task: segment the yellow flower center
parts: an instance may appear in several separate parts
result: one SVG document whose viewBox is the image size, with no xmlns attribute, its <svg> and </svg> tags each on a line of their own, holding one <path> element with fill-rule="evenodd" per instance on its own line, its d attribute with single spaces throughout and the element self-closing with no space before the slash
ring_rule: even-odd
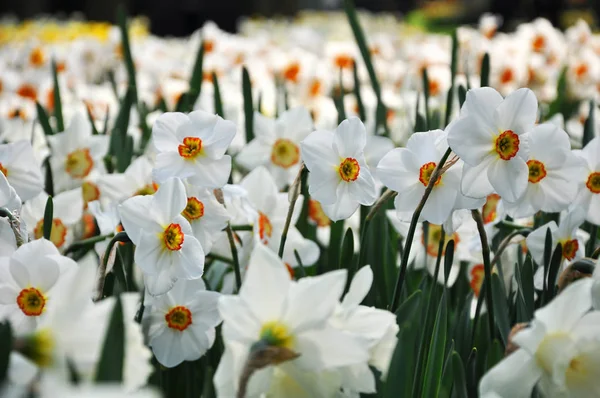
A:
<svg viewBox="0 0 600 398">
<path fill-rule="evenodd" d="M 94 163 L 88 148 L 76 150 L 68 154 L 66 160 L 65 165 L 65 169 L 68 174 L 73 178 L 80 179 L 85 177 L 89 174 L 93 167 Z"/>
<path fill-rule="evenodd" d="M 258 229 L 260 241 L 264 244 L 268 244 L 272 235 L 273 229 L 272 225 L 268 216 L 261 212 L 258 212 Z"/>
<path fill-rule="evenodd" d="M 17 304 L 22 311 L 26 316 L 37 316 L 41 315 L 45 308 L 46 298 L 38 289 L 32 287 L 21 290 L 19 294 L 16 299 Z"/>
<path fill-rule="evenodd" d="M 0 163 L 0 173 L 2 173 L 6 178 L 8 175 L 8 169 L 1 164 L 3 163 Z"/>
<path fill-rule="evenodd" d="M 289 329 L 283 324 L 277 321 L 272 321 L 264 324 L 263 325 L 260 332 L 259 339 L 265 341 L 271 346 L 284 347 L 290 349 L 293 347 L 294 341 L 294 337 L 290 333 Z"/>
<path fill-rule="evenodd" d="M 427 245 L 426 250 L 429 255 L 433 257 L 437 258 L 439 251 L 439 247 L 442 236 L 442 226 L 434 224 L 429 224 L 427 234 Z M 456 232 L 451 235 L 445 234 L 445 238 L 441 255 L 445 255 L 445 251 L 448 243 L 452 238 L 455 243 L 455 248 L 460 240 L 458 235 Z M 421 239 L 423 246 L 425 243 L 425 235 L 422 235 Z"/>
<path fill-rule="evenodd" d="M 65 242 L 68 230 L 60 218 L 54 218 L 52 221 L 52 226 L 49 240 L 58 248 L 62 247 Z M 39 239 L 43 237 L 44 223 L 44 219 L 39 220 L 34 229 L 34 235 L 35 239 Z"/>
<path fill-rule="evenodd" d="M 192 324 L 192 313 L 187 307 L 183 306 L 176 306 L 171 308 L 167 314 L 165 314 L 165 320 L 169 328 L 174 329 L 181 331 L 185 330 L 188 326 Z"/>
<path fill-rule="evenodd" d="M 199 200 L 195 197 L 187 197 L 187 204 L 185 208 L 181 213 L 187 220 L 191 222 L 194 220 L 200 219 L 204 214 L 204 204 Z"/>
<path fill-rule="evenodd" d="M 483 207 L 482 212 L 484 223 L 489 223 L 495 220 L 497 215 L 497 207 L 498 203 L 501 198 L 498 194 L 489 194 L 487 198 L 486 202 Z"/>
<path fill-rule="evenodd" d="M 32 335 L 25 338 L 25 346 L 23 350 L 23 354 L 39 366 L 43 368 L 48 367 L 53 364 L 53 355 L 55 344 L 55 340 L 52 333 L 49 329 L 45 328 L 43 329 L 39 329 Z"/>
<path fill-rule="evenodd" d="M 576 239 L 572 239 L 570 240 L 564 240 L 560 242 L 560 243 L 562 247 L 562 256 L 567 260 L 572 260 L 575 256 L 579 248 L 579 244 L 577 240 Z"/>
<path fill-rule="evenodd" d="M 82 220 L 83 230 L 82 239 L 85 239 L 90 238 L 96 235 L 96 224 L 95 219 L 93 215 L 87 212 L 85 212 L 82 216 L 81 222 Z M 118 243 L 122 243 L 124 242 L 120 242 Z"/>
<path fill-rule="evenodd" d="M 184 235 L 179 224 L 172 223 L 167 226 L 162 234 L 162 238 L 165 249 L 172 251 L 177 251 L 181 249 L 184 242 Z"/>
<path fill-rule="evenodd" d="M 499 157 L 504 160 L 509 160 L 513 158 L 518 153 L 520 141 L 518 135 L 511 130 L 506 130 L 499 135 L 495 140 L 495 150 Z"/>
<path fill-rule="evenodd" d="M 82 193 L 84 204 L 84 209 L 88 207 L 88 203 L 100 199 L 100 191 L 97 185 L 88 181 L 83 182 L 81 187 L 82 189 Z"/>
<path fill-rule="evenodd" d="M 338 171 L 340 176 L 343 181 L 350 182 L 355 181 L 358 177 L 360 173 L 360 168 L 359 164 L 357 160 L 353 158 L 346 158 L 339 164 Z"/>
<path fill-rule="evenodd" d="M 546 177 L 547 173 L 545 167 L 543 163 L 537 160 L 530 160 L 526 162 L 529 169 L 529 173 L 528 180 L 529 182 L 534 184 L 539 182 Z"/>
<path fill-rule="evenodd" d="M 435 162 L 430 162 L 421 166 L 419 173 L 419 181 L 426 187 L 428 186 L 431 176 L 436 167 L 437 166 Z M 434 184 L 436 187 L 441 181 L 441 175 L 440 175 Z"/>
<path fill-rule="evenodd" d="M 595 194 L 599 194 L 600 192 L 600 172 L 594 172 L 589 175 L 586 183 L 586 187 L 593 193 Z"/>
<path fill-rule="evenodd" d="M 309 199 L 308 210 L 308 214 L 310 219 L 315 222 L 317 226 L 321 227 L 330 226 L 331 220 L 327 216 L 323 210 L 321 204 L 317 201 L 313 199 Z"/>
<path fill-rule="evenodd" d="M 475 295 L 475 297 L 479 297 L 479 295 L 483 281 L 485 273 L 484 272 L 484 268 L 483 264 L 477 264 L 471 269 L 470 274 L 470 285 Z"/>
<path fill-rule="evenodd" d="M 158 186 L 156 183 L 152 183 L 144 186 L 135 192 L 133 196 L 142 195 L 152 195 L 158 190 Z"/>
<path fill-rule="evenodd" d="M 271 158 L 272 163 L 276 165 L 284 168 L 288 168 L 298 163 L 300 159 L 300 152 L 298 146 L 288 139 L 278 139 L 274 144 L 272 148 Z"/>
<path fill-rule="evenodd" d="M 201 155 L 203 153 L 202 144 L 202 140 L 197 137 L 186 137 L 183 139 L 183 143 L 178 146 L 178 151 L 180 156 L 187 160 L 195 160 L 197 156 Z"/>
</svg>

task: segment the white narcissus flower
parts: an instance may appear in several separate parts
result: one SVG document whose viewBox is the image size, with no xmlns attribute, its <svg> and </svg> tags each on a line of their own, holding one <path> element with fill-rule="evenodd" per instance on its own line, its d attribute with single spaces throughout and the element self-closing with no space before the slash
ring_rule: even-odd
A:
<svg viewBox="0 0 600 398">
<path fill-rule="evenodd" d="M 183 217 L 187 219 L 191 226 L 194 234 L 202 246 L 205 253 L 210 253 L 213 243 L 218 237 L 220 232 L 226 227 L 229 220 L 229 215 L 223 205 L 218 202 L 212 192 L 206 189 L 200 188 L 187 184 L 186 186 L 187 202 L 186 206 L 182 213 Z"/>
<path fill-rule="evenodd" d="M 171 178 L 164 182 L 154 195 L 136 196 L 125 201 L 119 206 L 119 213 L 123 227 L 132 242 L 136 245 L 135 256 L 135 261 L 144 273 L 146 286 L 150 294 L 159 295 L 168 292 L 178 278 L 187 279 L 196 279 L 202 277 L 204 265 L 204 251 L 198 240 L 193 236 L 193 232 L 189 223 L 181 214 L 186 207 L 187 201 L 183 182 L 177 178 Z"/>
<path fill-rule="evenodd" d="M 21 207 L 21 200 L 14 189 L 9 183 L 4 174 L 0 173 L 0 208 L 3 208 L 14 214 L 16 213 L 20 213 Z M 3 217 L 4 218 L 0 218 L 0 252 L 4 255 L 9 255 L 16 250 L 16 237 L 9 220 Z M 25 231 L 24 236 L 24 240 L 27 240 Z M 22 224 L 22 231 L 26 228 Z"/>
<path fill-rule="evenodd" d="M 49 240 L 40 239 L 23 244 L 9 257 L 0 257 L 0 316 L 10 320 L 12 328 L 19 334 L 30 332 L 35 329 L 55 304 L 52 299 L 53 290 L 62 274 L 75 269 L 77 265 L 73 260 L 60 255 L 59 251 Z"/>
<path fill-rule="evenodd" d="M 28 200 L 39 194 L 43 188 L 43 179 L 40 168 L 35 158 L 31 144 L 27 141 L 23 140 L 8 144 L 0 145 L 0 174 L 3 174 L 22 200 Z"/>
<path fill-rule="evenodd" d="M 333 396 L 340 388 L 342 380 L 334 375 L 338 368 L 367 362 L 369 358 L 368 348 L 363 341 L 330 326 L 328 322 L 337 305 L 346 281 L 346 270 L 339 270 L 315 277 L 303 278 L 297 282 L 291 281 L 285 266 L 277 255 L 262 245 L 256 245 L 252 254 L 245 280 L 238 296 L 220 296 L 219 310 L 223 318 L 223 338 L 226 349 L 213 379 L 219 396 L 235 396 L 246 360 L 258 343 L 273 347 L 290 350 L 301 355 L 296 358 L 278 365 L 269 366 L 255 372 L 250 379 L 247 392 L 249 397 L 272 393 L 276 396 L 288 396 L 293 393 L 308 396 Z"/>
<path fill-rule="evenodd" d="M 83 211 L 83 202 L 80 188 L 63 192 L 53 197 L 53 215 L 51 232 L 49 240 L 58 248 L 62 250 L 68 246 L 72 241 L 74 237 L 74 227 L 81 219 Z M 35 239 L 40 239 L 43 235 L 45 206 L 46 207 L 48 196 L 45 192 L 41 192 L 38 196 L 26 202 L 22 209 L 22 217 L 26 224 L 29 230 L 29 234 Z"/>
<path fill-rule="evenodd" d="M 530 397 L 533 388 L 537 385 L 544 396 L 596 397 L 600 391 L 600 380 L 598 376 L 600 357 L 600 341 L 597 336 L 600 332 L 600 311 L 589 312 L 592 306 L 590 290 L 592 280 L 586 278 L 569 286 L 546 306 L 536 311 L 530 326 L 516 333 L 512 340 L 519 348 L 487 372 L 481 380 L 478 391 L 482 397 L 493 392 L 502 397 Z"/>
<path fill-rule="evenodd" d="M 235 124 L 220 117 L 203 111 L 195 111 L 188 114 L 173 112 L 164 113 L 157 119 L 153 126 L 152 137 L 155 148 L 157 152 L 155 168 L 153 174 L 156 181 L 161 183 L 171 177 L 186 178 L 194 185 L 207 188 L 219 188 L 226 184 L 231 170 L 231 157 L 225 153 L 236 133 Z"/>
<path fill-rule="evenodd" d="M 566 209 L 573 201 L 577 193 L 578 181 L 573 176 L 583 175 L 583 165 L 581 160 L 570 151 L 570 144 L 568 135 L 561 128 L 549 123 L 545 123 L 535 127 L 529 135 L 530 150 L 529 159 L 526 163 L 528 168 L 528 184 L 524 193 L 515 203 L 505 202 L 505 210 L 511 217 L 520 218 L 531 216 L 538 211 L 551 212 L 558 212 Z"/>
<path fill-rule="evenodd" d="M 246 190 L 250 202 L 256 210 L 256 219 L 252 222 L 255 241 L 267 246 L 274 252 L 278 252 L 290 205 L 287 193 L 279 193 L 272 175 L 263 166 L 259 166 L 251 172 L 240 182 L 240 186 Z M 320 250 L 315 242 L 304 238 L 295 226 L 301 212 L 304 197 L 300 195 L 295 205 L 288 231 L 288 238 L 284 249 L 283 260 L 288 265 L 298 265 L 293 251 L 297 250 L 303 265 L 313 265 L 318 259 Z"/>
<path fill-rule="evenodd" d="M 246 169 L 251 170 L 263 164 L 273 176 L 278 188 L 282 189 L 292 183 L 299 170 L 301 162 L 300 142 L 313 131 L 313 124 L 311 116 L 306 108 L 299 107 L 290 109 L 284 112 L 275 120 L 266 117 L 256 111 L 253 118 L 255 138 L 245 147 L 241 151 L 236 158 L 236 162 Z"/>
<path fill-rule="evenodd" d="M 531 90 L 523 88 L 515 91 L 504 99 L 497 91 L 488 87 L 469 90 L 461 111 L 461 117 L 448 127 L 448 142 L 451 148 L 465 162 L 461 186 L 462 193 L 466 196 L 477 198 L 485 197 L 495 191 L 506 201 L 515 202 L 524 192 L 527 186 L 528 168 L 526 162 L 529 150 L 527 133 L 533 128 L 537 115 L 537 99 Z"/>
<path fill-rule="evenodd" d="M 394 202 L 398 217 L 402 221 L 409 221 L 422 198 L 432 174 L 447 148 L 446 135 L 442 130 L 432 130 L 432 131 L 413 134 L 408 141 L 406 148 L 398 148 L 389 152 L 382 158 L 377 167 L 377 175 L 384 185 L 398 193 Z M 457 199 L 460 180 L 460 171 L 454 167 L 450 167 L 435 183 L 428 199 L 421 213 L 421 221 L 425 220 L 435 224 L 443 224 L 450 215 Z"/>
<path fill-rule="evenodd" d="M 584 176 L 583 183 L 575 200 L 574 205 L 582 207 L 586 212 L 586 221 L 600 226 L 600 137 L 596 137 L 589 142 L 581 151 L 575 153 L 584 160 Z"/>
<path fill-rule="evenodd" d="M 221 321 L 217 306 L 220 294 L 212 291 L 207 291 L 202 279 L 194 280 L 178 280 L 169 292 L 161 296 L 148 298 L 143 323 L 147 326 L 149 343 L 159 363 L 166 367 L 174 367 L 185 361 L 194 361 L 201 357 L 213 345 L 215 338 L 215 328 Z"/>
<path fill-rule="evenodd" d="M 366 143 L 366 130 L 360 119 L 353 117 L 340 123 L 335 132 L 318 130 L 312 133 L 301 142 L 302 158 L 310 172 L 308 179 L 309 183 L 309 192 L 312 197 L 320 202 L 326 214 L 332 221 L 336 221 L 348 218 L 358 209 L 359 205 L 371 206 L 375 201 L 377 196 L 374 179 L 367 166 L 364 155 L 364 150 Z"/>
<path fill-rule="evenodd" d="M 104 170 L 103 157 L 107 154 L 109 145 L 109 137 L 105 135 L 92 135 L 92 127 L 87 117 L 82 112 L 77 112 L 73 117 L 64 132 L 47 137 L 53 154 L 50 158 L 54 187 L 57 192 L 74 188 L 80 185 L 93 169 Z"/>
</svg>

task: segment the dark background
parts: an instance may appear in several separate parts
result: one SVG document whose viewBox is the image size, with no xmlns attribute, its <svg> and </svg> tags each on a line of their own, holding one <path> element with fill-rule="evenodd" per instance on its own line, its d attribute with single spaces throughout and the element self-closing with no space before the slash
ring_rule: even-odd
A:
<svg viewBox="0 0 600 398">
<path fill-rule="evenodd" d="M 11 14 L 23 19 L 46 14 L 50 14 L 66 17 L 77 11 L 88 19 L 114 21 L 117 6 L 120 2 L 125 4 L 130 15 L 146 15 L 150 18 L 152 34 L 167 35 L 181 36 L 190 34 L 208 20 L 213 20 L 223 29 L 235 33 L 238 17 L 260 15 L 269 17 L 277 15 L 294 15 L 299 9 L 339 9 L 342 5 L 344 0 L 0 0 L 0 14 Z M 505 22 L 505 29 L 509 29 L 517 22 L 527 21 L 539 16 L 546 17 L 557 26 L 561 26 L 561 15 L 567 11 L 581 10 L 597 16 L 599 0 L 424 0 L 354 0 L 357 8 L 403 14 L 416 8 L 425 6 L 434 7 L 439 3 L 452 4 L 462 6 L 463 12 L 456 17 L 455 23 L 473 23 L 485 11 L 503 15 Z"/>
</svg>

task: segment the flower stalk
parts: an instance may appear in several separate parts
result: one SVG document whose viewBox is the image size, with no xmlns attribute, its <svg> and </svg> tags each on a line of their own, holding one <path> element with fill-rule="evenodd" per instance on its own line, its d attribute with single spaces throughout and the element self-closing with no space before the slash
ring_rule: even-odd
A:
<svg viewBox="0 0 600 398">
<path fill-rule="evenodd" d="M 491 275 L 492 265 L 490 259 L 490 250 L 482 216 L 479 210 L 471 210 L 472 217 L 477 224 L 478 234 L 479 232 L 482 248 L 482 254 L 484 266 L 484 283 L 486 287 L 485 292 L 486 307 L 489 315 L 488 319 L 490 331 L 490 335 L 493 339 L 495 335 L 494 319 L 494 311 L 492 295 Z"/>
</svg>

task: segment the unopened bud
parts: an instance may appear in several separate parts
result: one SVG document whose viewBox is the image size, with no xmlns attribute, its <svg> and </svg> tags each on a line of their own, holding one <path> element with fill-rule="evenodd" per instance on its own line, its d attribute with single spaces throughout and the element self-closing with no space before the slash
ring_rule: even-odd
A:
<svg viewBox="0 0 600 398">
<path fill-rule="evenodd" d="M 505 357 L 508 356 L 518 349 L 519 349 L 519 346 L 514 343 L 513 340 L 514 336 L 520 331 L 525 328 L 529 326 L 529 324 L 527 323 L 517 323 L 512 328 L 508 337 L 508 343 L 505 350 Z"/>
<path fill-rule="evenodd" d="M 584 278 L 591 277 L 594 271 L 595 263 L 592 259 L 588 258 L 583 258 L 575 261 L 565 268 L 561 274 L 558 281 L 558 292 L 560 292 L 566 288 L 567 286 L 580 279 Z"/>
</svg>

